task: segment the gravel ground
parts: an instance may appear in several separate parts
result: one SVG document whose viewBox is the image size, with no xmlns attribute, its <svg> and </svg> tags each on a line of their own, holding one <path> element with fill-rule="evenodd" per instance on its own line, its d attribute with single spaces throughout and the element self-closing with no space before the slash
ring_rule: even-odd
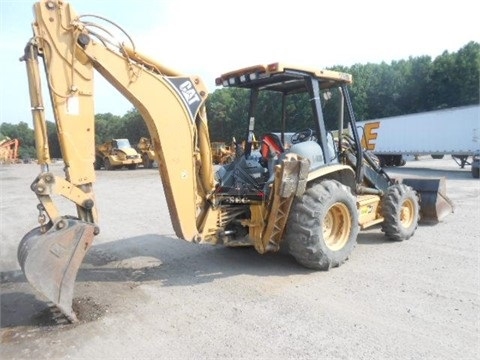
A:
<svg viewBox="0 0 480 360">
<path fill-rule="evenodd" d="M 480 182 L 472 178 L 469 169 L 461 169 L 450 157 L 440 160 L 426 158 L 408 162 L 406 166 L 389 170 L 393 174 L 447 177 L 447 193 L 456 205 L 455 212 L 435 226 L 420 226 L 414 237 L 404 242 L 388 242 L 378 227 L 360 233 L 356 249 L 345 265 L 327 272 L 314 272 L 299 266 L 287 253 L 260 255 L 250 248 L 230 248 L 191 244 L 176 238 L 171 225 L 157 169 L 99 171 L 95 189 L 101 229 L 78 274 L 73 305 L 80 319 L 77 324 L 68 324 L 56 310 L 27 283 L 16 260 L 17 246 L 24 233 L 37 226 L 36 198 L 28 187 L 40 170 L 33 164 L 5 165 L 0 167 L 1 185 L 1 234 L 0 245 L 1 297 L 0 358 L 5 359 L 370 359 L 480 359 L 480 258 L 479 254 Z M 52 171 L 61 176 L 62 164 L 53 164 Z M 69 204 L 60 203 L 66 214 L 74 213 Z"/>
</svg>

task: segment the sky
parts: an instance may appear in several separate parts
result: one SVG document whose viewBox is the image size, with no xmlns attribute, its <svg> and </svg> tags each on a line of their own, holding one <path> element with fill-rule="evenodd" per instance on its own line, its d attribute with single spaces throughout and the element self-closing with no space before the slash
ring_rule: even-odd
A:
<svg viewBox="0 0 480 360">
<path fill-rule="evenodd" d="M 469 0 L 444 1 L 416 0 L 389 1 L 381 0 L 346 0 L 340 1 L 306 0 L 101 0 L 71 0 L 70 3 L 77 13 L 101 15 L 121 26 L 135 42 L 137 50 L 184 74 L 201 76 L 211 93 L 215 90 L 215 78 L 231 70 L 252 65 L 280 62 L 319 68 L 325 68 L 337 65 L 349 66 L 356 64 L 390 62 L 426 55 L 434 59 L 445 51 L 455 52 L 471 41 L 480 42 L 478 13 L 474 8 L 475 1 Z M 32 126 L 30 103 L 25 66 L 19 59 L 27 42 L 32 35 L 31 29 L 33 0 L 0 0 L 0 123 L 6 122 L 16 124 L 22 121 Z M 98 74 L 95 78 L 95 113 L 110 113 L 121 116 L 134 107 Z M 54 121 L 44 80 L 42 84 L 47 120 Z"/>
</svg>

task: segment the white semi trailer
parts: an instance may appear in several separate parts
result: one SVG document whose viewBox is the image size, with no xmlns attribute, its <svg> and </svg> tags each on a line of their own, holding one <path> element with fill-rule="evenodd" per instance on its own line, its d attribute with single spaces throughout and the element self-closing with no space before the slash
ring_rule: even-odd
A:
<svg viewBox="0 0 480 360">
<path fill-rule="evenodd" d="M 479 178 L 480 154 L 480 104 L 432 111 L 357 122 L 359 134 L 362 138 L 363 149 L 372 151 L 379 159 L 382 166 L 401 166 L 405 164 L 404 156 L 409 155 L 419 156 L 424 155 L 430 155 L 435 158 L 440 158 L 446 155 L 452 155 L 463 168 L 467 164 L 472 166 L 472 174 L 474 178 Z"/>
</svg>

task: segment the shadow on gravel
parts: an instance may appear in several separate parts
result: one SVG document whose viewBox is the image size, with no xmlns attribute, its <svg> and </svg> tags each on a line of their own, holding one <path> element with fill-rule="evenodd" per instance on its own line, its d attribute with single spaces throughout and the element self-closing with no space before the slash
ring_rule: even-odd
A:
<svg viewBox="0 0 480 360">
<path fill-rule="evenodd" d="M 243 247 L 231 248 L 219 246 L 193 244 L 176 238 L 150 234 L 94 246 L 87 255 L 76 281 L 129 281 L 140 282 L 161 280 L 163 286 L 189 286 L 212 281 L 221 278 L 239 275 L 265 276 L 285 276 L 295 274 L 312 272 L 300 265 L 289 255 L 283 251 L 261 255 L 256 252 L 253 247 Z"/>
<path fill-rule="evenodd" d="M 78 273 L 76 282 L 77 286 L 90 283 L 115 282 L 132 288 L 144 282 L 154 281 L 159 282 L 160 286 L 191 286 L 213 281 L 217 279 L 239 275 L 249 275 L 262 277 L 275 276 L 286 276 L 294 274 L 307 274 L 313 271 L 301 266 L 289 255 L 282 251 L 270 254 L 260 255 L 252 248 L 230 248 L 218 246 L 192 244 L 176 238 L 150 234 L 92 246 L 84 260 Z M 26 278 L 20 270 L 0 272 L 1 298 L 0 329 L 25 326 L 46 327 L 65 325 L 66 320 L 53 304 L 49 305 L 27 282 Z M 77 314 L 87 314 L 79 317 L 80 322 L 94 321 L 102 316 L 106 310 L 89 297 L 74 298 L 73 307 Z"/>
<path fill-rule="evenodd" d="M 395 243 L 395 241 L 388 240 L 384 233 L 380 231 L 380 228 L 376 229 L 370 229 L 368 233 L 364 232 L 360 232 L 357 238 L 357 243 L 361 245 L 371 245 L 388 244 Z"/>
<path fill-rule="evenodd" d="M 0 324 L 0 328 L 20 326 L 51 326 L 57 324 L 47 304 L 43 301 L 38 300 L 33 294 L 18 292 L 4 293 L 2 292 L 0 299 L 1 303 Z"/>
<path fill-rule="evenodd" d="M 81 284 L 109 282 L 116 283 L 132 288 L 142 283 L 151 281 L 158 282 L 160 286 L 193 286 L 239 275 L 248 275 L 256 277 L 285 276 L 311 273 L 316 271 L 307 269 L 300 265 L 284 250 L 277 253 L 259 254 L 251 247 L 227 248 L 229 247 L 193 244 L 172 237 L 149 234 L 92 246 L 84 260 L 78 273 L 76 282 L 77 286 Z M 1 328 L 24 326 L 39 326 L 44 327 L 62 325 L 61 314 L 56 313 L 55 307 L 41 300 L 41 296 L 28 284 L 21 270 L 0 273 L 1 297 Z M 77 314 L 86 314 L 84 318 L 79 317 L 80 322 L 93 321 L 101 317 L 105 311 L 92 297 L 74 298 L 73 306 Z M 360 232 L 358 239 L 359 245 L 374 245 L 395 243 L 385 238 L 378 228 L 373 228 L 366 232 Z"/>
<path fill-rule="evenodd" d="M 76 282 L 136 282 L 161 281 L 162 286 L 190 286 L 213 281 L 217 279 L 240 275 L 248 275 L 260 277 L 277 276 L 285 276 L 315 272 L 300 265 L 283 249 L 276 253 L 258 254 L 253 247 L 242 247 L 230 248 L 219 245 L 215 246 L 194 244 L 172 237 L 149 234 L 92 246 L 85 258 L 78 273 Z M 365 232 L 360 232 L 357 241 L 361 245 L 391 244 L 396 242 L 387 239 L 377 226 Z M 20 270 L 0 272 L 0 285 L 13 286 L 11 284 L 26 283 L 26 279 Z"/>
<path fill-rule="evenodd" d="M 385 235 L 381 230 L 381 225 L 376 225 L 372 227 L 365 231 L 360 231 L 360 232 L 357 238 L 357 243 L 361 245 L 382 245 L 397 244 L 401 242 L 401 241 L 392 240 L 388 239 Z M 435 222 L 421 222 L 419 225 L 417 230 L 423 227 L 434 227 L 439 224 Z M 411 239 L 403 240 L 407 242 L 413 240 L 416 235 L 414 234 Z"/>
<path fill-rule="evenodd" d="M 219 245 L 218 246 L 194 244 L 172 237 L 149 234 L 92 246 L 84 259 L 77 276 L 77 282 L 87 281 L 106 282 L 113 281 L 139 281 L 162 280 L 166 286 L 187 285 L 214 280 L 218 278 L 246 274 L 258 276 L 287 275 L 311 272 L 297 263 L 292 257 L 282 250 L 277 253 L 259 254 L 251 247 L 244 247 L 230 248 Z M 0 273 L 0 284 L 26 283 L 26 278 L 19 269 L 14 271 L 5 271 Z M 192 279 L 201 277 L 202 281 Z"/>
</svg>

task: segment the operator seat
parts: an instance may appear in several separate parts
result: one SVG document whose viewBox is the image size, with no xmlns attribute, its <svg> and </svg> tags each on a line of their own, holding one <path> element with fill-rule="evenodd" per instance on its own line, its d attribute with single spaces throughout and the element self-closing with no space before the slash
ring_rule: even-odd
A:
<svg viewBox="0 0 480 360">
<path fill-rule="evenodd" d="M 277 134 L 271 133 L 266 133 L 261 138 L 260 154 L 261 154 L 260 164 L 265 167 L 268 167 L 269 161 L 272 159 L 277 159 L 281 154 L 285 152 L 285 149 L 280 139 Z"/>
</svg>

